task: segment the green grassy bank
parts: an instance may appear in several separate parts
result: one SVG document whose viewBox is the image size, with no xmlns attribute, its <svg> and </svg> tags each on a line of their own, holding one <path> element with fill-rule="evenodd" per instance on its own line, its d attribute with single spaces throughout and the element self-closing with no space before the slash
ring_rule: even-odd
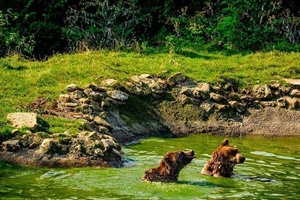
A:
<svg viewBox="0 0 300 200">
<path fill-rule="evenodd" d="M 179 54 L 171 54 L 162 50 L 156 50 L 143 53 L 127 52 L 101 51 L 93 51 L 75 54 L 63 55 L 57 55 L 45 61 L 29 61 L 16 56 L 0 58 L 0 134 L 8 133 L 10 130 L 6 120 L 6 116 L 9 112 L 24 111 L 26 106 L 36 98 L 47 98 L 54 101 L 67 85 L 73 83 L 83 87 L 90 83 L 99 81 L 103 78 L 114 78 L 121 81 L 133 75 L 146 73 L 163 76 L 168 76 L 177 72 L 182 72 L 186 75 L 198 81 L 202 81 L 213 83 L 219 80 L 221 76 L 237 79 L 242 87 L 246 87 L 251 85 L 268 83 L 274 80 L 281 81 L 281 77 L 288 78 L 300 78 L 300 53 L 271 52 L 243 53 L 238 53 L 230 54 L 223 52 L 195 51 L 190 49 L 185 49 Z"/>
</svg>

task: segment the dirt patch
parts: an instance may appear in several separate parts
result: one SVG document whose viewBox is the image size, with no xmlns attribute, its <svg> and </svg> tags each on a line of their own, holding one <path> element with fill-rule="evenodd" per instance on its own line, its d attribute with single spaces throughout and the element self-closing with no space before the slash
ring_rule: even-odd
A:
<svg viewBox="0 0 300 200">
<path fill-rule="evenodd" d="M 242 128 L 245 129 L 244 132 L 250 135 L 254 135 L 275 136 L 279 137 L 282 136 L 299 136 L 300 132 L 300 112 L 295 110 L 289 110 L 277 108 L 266 108 L 262 109 L 256 110 L 253 109 L 249 110 L 249 115 L 243 119 Z"/>
</svg>

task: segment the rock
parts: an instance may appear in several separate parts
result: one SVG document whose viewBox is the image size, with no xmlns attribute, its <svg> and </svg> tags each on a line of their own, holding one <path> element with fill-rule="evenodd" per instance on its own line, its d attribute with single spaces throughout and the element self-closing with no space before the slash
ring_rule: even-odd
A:
<svg viewBox="0 0 300 200">
<path fill-rule="evenodd" d="M 13 129 L 11 133 L 14 135 L 19 133 L 19 129 Z"/>
<path fill-rule="evenodd" d="M 94 154 L 98 156 L 103 156 L 101 157 L 105 156 L 103 152 L 100 148 L 97 148 L 94 150 Z"/>
<path fill-rule="evenodd" d="M 105 79 L 107 80 L 103 80 L 101 84 L 101 85 L 109 87 L 111 87 L 117 84 L 119 82 L 117 80 L 113 79 Z"/>
<path fill-rule="evenodd" d="M 288 102 L 287 102 L 286 98 L 282 97 L 284 98 L 281 98 L 277 99 L 277 105 L 282 108 L 286 108 L 288 106 Z"/>
<path fill-rule="evenodd" d="M 101 93 L 92 91 L 93 92 L 90 92 L 88 96 L 91 100 L 99 102 L 103 100 L 105 97 L 106 96 L 105 93 Z"/>
<path fill-rule="evenodd" d="M 291 94 L 292 97 L 300 97 L 300 90 L 298 89 L 293 89 L 290 94 Z"/>
<path fill-rule="evenodd" d="M 20 144 L 19 140 L 8 140 L 2 143 L 2 149 L 5 151 L 16 151 L 20 149 L 21 147 L 20 148 Z"/>
<path fill-rule="evenodd" d="M 88 84 L 88 88 L 89 88 L 96 92 L 106 92 L 106 89 L 97 85 L 98 84 L 93 83 L 89 85 Z"/>
<path fill-rule="evenodd" d="M 103 143 L 104 151 L 105 152 L 112 149 L 120 149 L 120 145 L 117 143 L 112 139 L 101 139 L 102 145 Z"/>
<path fill-rule="evenodd" d="M 205 93 L 209 93 L 211 90 L 211 88 L 209 84 L 207 83 L 198 83 L 197 87 L 196 87 L 198 91 L 204 92 Z"/>
<path fill-rule="evenodd" d="M 150 89 L 152 92 L 157 94 L 162 93 L 162 92 L 161 88 L 159 84 L 153 80 L 152 79 L 151 83 L 148 84 L 150 85 L 148 85 Z"/>
<path fill-rule="evenodd" d="M 130 82 L 126 82 L 126 88 L 132 93 L 138 95 L 149 95 L 153 93 L 158 94 L 160 94 L 164 92 L 166 88 L 166 81 L 159 78 L 155 78 L 152 76 L 148 74 L 143 74 L 139 76 L 133 76 L 130 78 Z"/>
<path fill-rule="evenodd" d="M 56 153 L 57 149 L 57 146 L 54 139 L 50 138 L 45 138 L 47 139 L 44 139 L 40 146 L 38 151 L 36 151 L 40 154 L 52 154 Z"/>
<path fill-rule="evenodd" d="M 102 110 L 99 103 L 95 101 L 91 101 L 90 104 L 90 106 L 94 112 L 101 112 Z M 101 102 L 101 103 L 102 104 L 104 101 Z"/>
<path fill-rule="evenodd" d="M 103 126 L 110 129 L 111 127 L 111 126 L 107 121 L 102 118 L 98 116 L 97 115 L 94 119 L 94 122 L 99 125 Z"/>
<path fill-rule="evenodd" d="M 70 98 L 73 99 L 77 99 L 77 100 L 82 98 L 86 96 L 84 92 L 81 90 L 77 90 L 70 93 Z"/>
<path fill-rule="evenodd" d="M 297 109 L 299 107 L 300 103 L 300 99 L 296 98 L 293 98 L 287 97 L 286 100 L 288 104 L 290 109 Z"/>
<path fill-rule="evenodd" d="M 90 132 L 88 131 L 82 131 L 78 133 L 77 137 L 80 138 L 84 138 L 89 136 Z"/>
<path fill-rule="evenodd" d="M 278 90 L 279 89 L 281 85 L 278 83 L 271 83 L 273 84 L 269 85 L 270 88 L 276 90 Z"/>
<path fill-rule="evenodd" d="M 141 82 L 141 78 L 139 76 L 135 75 L 135 76 L 130 77 L 130 80 L 135 83 L 140 84 Z"/>
<path fill-rule="evenodd" d="M 259 102 L 264 108 L 267 107 L 276 107 L 277 103 L 276 101 L 261 101 Z"/>
<path fill-rule="evenodd" d="M 103 126 L 98 126 L 98 128 L 97 129 L 99 133 L 104 134 L 109 134 L 109 129 Z"/>
<path fill-rule="evenodd" d="M 281 95 L 288 95 L 290 93 L 291 89 L 290 87 L 282 86 L 281 85 L 278 89 Z"/>
<path fill-rule="evenodd" d="M 113 99 L 115 100 L 122 101 L 122 102 L 128 100 L 128 95 L 126 93 L 119 90 L 112 90 L 114 91 L 109 91 L 107 92 L 108 96 L 109 96 Z"/>
<path fill-rule="evenodd" d="M 256 99 L 262 99 L 267 100 L 272 98 L 272 92 L 270 88 L 269 89 L 268 85 L 261 86 L 257 85 L 255 87 L 254 85 L 253 91 L 252 89 L 253 95 L 254 95 Z"/>
<path fill-rule="evenodd" d="M 112 153 L 120 158 L 123 158 L 123 153 L 119 151 L 114 148 L 113 148 L 111 153 Z"/>
<path fill-rule="evenodd" d="M 42 139 L 33 134 L 27 135 L 23 135 L 21 139 L 8 140 L 2 143 L 2 151 L 0 151 L 0 158 L 6 161 L 12 162 L 16 164 L 22 164 L 34 166 L 63 167 L 99 166 L 108 167 L 117 166 L 119 167 L 123 165 L 121 147 L 115 139 L 108 135 L 101 134 L 96 132 L 82 131 L 76 135 L 68 136 L 62 136 L 62 134 L 52 134 L 53 138 Z M 16 153 L 12 152 L 14 151 L 19 151 Z M 18 138 L 19 136 L 14 137 Z"/>
<path fill-rule="evenodd" d="M 102 101 L 100 105 L 102 107 L 100 108 L 106 109 L 110 107 L 111 103 L 110 99 L 108 98 L 106 98 L 106 99 Z"/>
<path fill-rule="evenodd" d="M 83 91 L 86 96 L 88 96 L 92 93 L 95 93 L 95 91 L 94 91 L 90 88 L 85 88 L 84 91 Z"/>
<path fill-rule="evenodd" d="M 67 107 L 74 108 L 80 105 L 77 104 L 79 103 L 66 102 L 68 103 L 61 104 Z"/>
<path fill-rule="evenodd" d="M 179 92 L 179 94 L 187 95 L 188 96 L 192 96 L 192 92 L 193 88 L 188 88 L 190 87 L 183 86 Z"/>
<path fill-rule="evenodd" d="M 81 144 L 78 144 L 74 139 L 71 148 L 70 146 L 69 153 L 70 153 L 75 155 L 79 157 L 80 156 L 82 156 L 82 154 L 84 151 L 84 149 Z"/>
<path fill-rule="evenodd" d="M 215 102 L 219 103 L 223 104 L 221 103 L 226 103 L 227 101 L 224 96 L 220 95 L 221 94 L 213 93 L 214 92 L 210 93 L 210 99 Z"/>
<path fill-rule="evenodd" d="M 209 84 L 205 83 L 200 83 L 193 89 L 192 93 L 195 98 L 199 98 L 203 100 L 208 99 L 210 95 L 209 94 L 211 90 L 211 88 Z"/>
<path fill-rule="evenodd" d="M 241 113 L 245 112 L 246 108 L 245 104 L 243 104 L 237 101 L 230 101 L 228 102 L 231 107 L 240 113 Z"/>
<path fill-rule="evenodd" d="M 67 86 L 66 85 L 65 90 L 67 90 L 68 92 L 72 92 L 76 90 L 80 90 L 80 88 L 75 84 L 71 84 Z"/>
<path fill-rule="evenodd" d="M 38 146 L 42 143 L 42 139 L 38 136 L 31 134 L 27 135 L 29 134 L 24 134 L 20 140 L 20 144 L 24 149 L 24 147 L 26 148 L 28 147 L 30 149 L 36 148 Z"/>
<path fill-rule="evenodd" d="M 300 79 L 282 79 L 284 80 L 288 83 L 295 86 L 299 86 L 300 84 Z"/>
<path fill-rule="evenodd" d="M 125 83 L 127 90 L 131 93 L 132 93 L 136 95 L 140 95 L 144 93 L 143 92 L 141 88 L 142 87 L 140 87 L 136 84 L 131 82 L 127 82 Z"/>
<path fill-rule="evenodd" d="M 88 104 L 84 104 L 82 105 L 81 106 L 83 115 L 84 114 L 92 114 L 93 112 L 93 111 L 92 107 Z"/>
<path fill-rule="evenodd" d="M 192 98 L 187 96 L 188 95 L 182 94 L 180 94 L 176 99 L 176 101 L 184 105 L 187 104 L 198 104 L 200 103 L 196 100 Z"/>
<path fill-rule="evenodd" d="M 240 103 L 241 100 L 240 95 L 238 93 L 232 92 L 229 94 L 229 99 L 235 101 L 239 101 Z"/>
<path fill-rule="evenodd" d="M 241 95 L 240 98 L 241 101 L 245 103 L 250 102 L 254 102 L 255 101 L 254 97 L 250 96 L 252 95 L 248 95 L 244 94 L 246 95 Z"/>
<path fill-rule="evenodd" d="M 98 140 L 102 139 L 101 138 L 99 134 L 95 132 L 91 132 L 86 138 L 89 139 Z"/>
<path fill-rule="evenodd" d="M 201 104 L 200 107 L 204 109 L 207 115 L 210 115 L 212 112 L 213 114 L 213 112 L 215 108 L 215 104 L 211 103 L 209 103 L 205 102 Z"/>
<path fill-rule="evenodd" d="M 71 98 L 69 94 L 61 94 L 58 99 L 60 102 L 64 103 L 71 102 Z"/>
<path fill-rule="evenodd" d="M 223 86 L 224 90 L 229 91 L 236 91 L 237 87 L 237 85 L 233 83 L 229 82 L 228 82 Z"/>
<path fill-rule="evenodd" d="M 79 101 L 80 104 L 89 104 L 90 102 L 89 98 L 80 98 Z"/>
<path fill-rule="evenodd" d="M 215 108 L 219 111 L 224 112 L 222 111 L 227 111 L 228 107 L 228 105 L 219 104 L 215 104 Z"/>
<path fill-rule="evenodd" d="M 141 74 L 140 77 L 142 79 L 152 79 L 152 76 L 149 74 Z"/>
<path fill-rule="evenodd" d="M 172 86 L 176 85 L 176 84 L 184 82 L 186 80 L 186 76 L 182 73 L 177 73 L 171 76 L 167 79 L 167 85 Z"/>
<path fill-rule="evenodd" d="M 32 128 L 36 128 L 38 126 L 37 117 L 37 113 L 27 113 L 20 112 L 16 113 L 11 113 L 7 115 L 7 119 L 11 122 L 14 127 L 18 128 L 25 127 Z"/>
</svg>

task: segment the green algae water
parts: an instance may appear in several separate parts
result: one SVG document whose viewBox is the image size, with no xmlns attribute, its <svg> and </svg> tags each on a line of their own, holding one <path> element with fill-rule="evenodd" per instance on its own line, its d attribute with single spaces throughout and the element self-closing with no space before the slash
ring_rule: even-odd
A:
<svg viewBox="0 0 300 200">
<path fill-rule="evenodd" d="M 220 144 L 224 138 L 222 137 L 198 134 L 189 137 L 172 139 L 158 138 L 151 138 L 143 140 L 139 143 L 124 147 L 127 159 L 126 168 L 80 168 L 62 169 L 36 168 L 22 167 L 0 162 L 0 199 L 140 199 L 256 199 L 300 199 L 300 138 L 265 138 L 259 137 L 229 138 L 229 144 L 237 146 L 246 159 L 245 163 L 238 165 L 234 168 L 235 175 L 230 178 L 217 178 L 204 176 L 200 174 L 201 169 L 209 158 L 211 154 Z M 197 157 L 181 171 L 178 182 L 174 183 L 158 183 L 142 182 L 141 178 L 145 170 L 157 166 L 164 154 L 169 151 L 184 150 L 194 149 Z"/>
</svg>

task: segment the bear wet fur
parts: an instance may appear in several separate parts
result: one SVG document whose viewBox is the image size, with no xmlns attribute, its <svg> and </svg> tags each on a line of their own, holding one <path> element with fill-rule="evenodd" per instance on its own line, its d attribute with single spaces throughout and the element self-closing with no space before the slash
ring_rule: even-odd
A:
<svg viewBox="0 0 300 200">
<path fill-rule="evenodd" d="M 179 172 L 188 164 L 195 158 L 195 154 L 193 150 L 189 151 L 182 151 L 170 152 L 165 155 L 164 156 L 161 161 L 158 167 L 152 168 L 146 171 L 142 179 L 142 180 L 146 181 L 157 182 L 175 182 L 178 180 Z"/>
<path fill-rule="evenodd" d="M 236 146 L 230 146 L 229 143 L 228 139 L 224 139 L 220 146 L 213 152 L 211 157 L 202 169 L 201 173 L 204 175 L 212 176 L 217 177 L 229 177 L 234 174 L 233 173 L 233 169 L 236 164 L 240 164 L 244 162 L 245 161 L 245 157 L 241 154 Z"/>
</svg>

